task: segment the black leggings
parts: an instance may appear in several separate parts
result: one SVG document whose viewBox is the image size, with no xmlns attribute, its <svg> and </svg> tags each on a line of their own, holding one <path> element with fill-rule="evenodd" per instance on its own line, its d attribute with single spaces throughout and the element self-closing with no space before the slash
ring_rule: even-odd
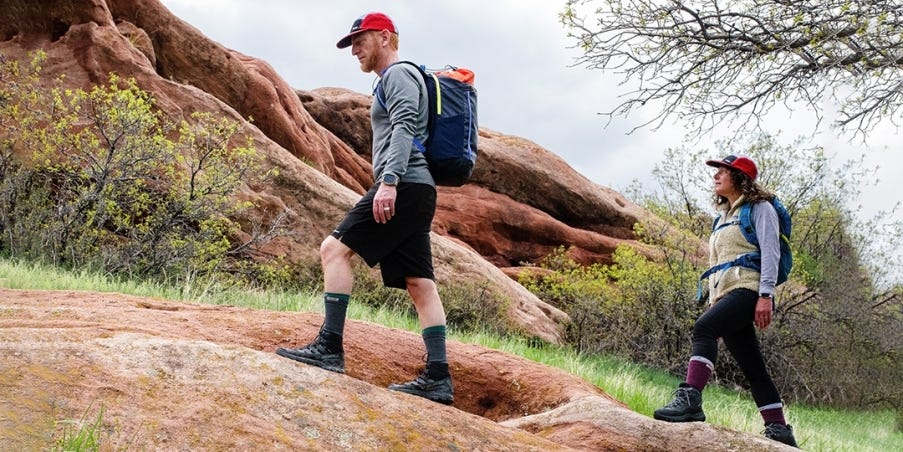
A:
<svg viewBox="0 0 903 452">
<path fill-rule="evenodd" d="M 782 402 L 780 396 L 767 370 L 764 358 L 761 352 L 753 321 L 758 296 L 756 292 L 746 289 L 735 289 L 728 293 L 697 319 L 693 330 L 692 355 L 704 357 L 714 363 L 717 359 L 718 348 L 717 339 L 722 338 L 728 350 L 737 362 L 750 384 L 753 398 L 758 407 L 762 407 Z"/>
</svg>

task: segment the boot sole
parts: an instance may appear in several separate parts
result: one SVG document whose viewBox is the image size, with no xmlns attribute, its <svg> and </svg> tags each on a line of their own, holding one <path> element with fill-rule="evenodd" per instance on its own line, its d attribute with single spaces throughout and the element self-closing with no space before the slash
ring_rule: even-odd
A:
<svg viewBox="0 0 903 452">
<path fill-rule="evenodd" d="M 431 401 L 442 404 L 447 405 L 453 404 L 454 400 L 453 395 L 436 397 L 431 395 L 430 393 L 418 391 L 412 391 L 400 389 L 392 388 L 387 388 L 393 391 L 400 392 L 424 398 Z"/>
<path fill-rule="evenodd" d="M 679 423 L 677 422 L 704 422 L 706 418 L 703 412 L 698 412 L 675 416 L 671 416 L 665 415 L 658 413 L 654 413 L 654 419 L 663 421 Z"/>
<path fill-rule="evenodd" d="M 293 360 L 299 362 L 321 368 L 332 372 L 344 374 L 345 372 L 344 367 L 342 366 L 326 363 L 322 361 L 313 360 L 296 355 L 292 353 L 288 350 L 283 348 L 277 348 L 276 354 Z"/>
</svg>

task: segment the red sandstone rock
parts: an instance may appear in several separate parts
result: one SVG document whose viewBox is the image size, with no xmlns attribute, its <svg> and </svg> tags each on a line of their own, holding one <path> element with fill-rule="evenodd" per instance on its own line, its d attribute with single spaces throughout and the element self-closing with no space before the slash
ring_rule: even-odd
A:
<svg viewBox="0 0 903 452">
<path fill-rule="evenodd" d="M 436 217 L 433 226 L 434 231 L 466 243 L 495 265 L 505 267 L 538 260 L 559 246 L 572 247 L 572 257 L 580 263 L 610 263 L 612 253 L 617 246 L 623 244 L 639 247 L 632 230 L 634 223 L 648 214 L 618 193 L 591 182 L 554 154 L 525 139 L 505 135 L 483 128 L 480 135 L 478 162 L 471 182 L 461 188 L 441 187 Z M 371 96 L 334 88 L 324 88 L 308 92 L 298 91 L 299 97 L 317 122 L 334 133 L 368 159 L 372 137 L 369 127 L 369 108 Z"/>
<path fill-rule="evenodd" d="M 295 91 L 265 62 L 221 46 L 170 13 L 158 0 L 98 0 L 52 1 L 8 0 L 0 10 L 0 52 L 11 58 L 26 59 L 29 51 L 42 48 L 49 56 L 42 75 L 47 82 L 64 73 L 66 86 L 83 87 L 105 83 L 110 72 L 135 79 L 140 87 L 154 95 L 161 110 L 174 119 L 188 118 L 191 112 L 206 111 L 235 119 L 280 176 L 265 186 L 244 186 L 238 197 L 255 203 L 250 219 L 265 219 L 287 210 L 289 233 L 264 246 L 259 257 L 283 256 L 290 262 L 317 262 L 319 243 L 372 182 L 370 162 L 369 96 L 329 87 L 308 92 Z M 471 184 L 458 188 L 441 188 L 433 232 L 449 240 L 434 240 L 438 283 L 449 284 L 464 281 L 485 285 L 495 299 L 511 299 L 512 320 L 527 332 L 556 343 L 561 339 L 561 325 L 566 316 L 508 279 L 499 269 L 537 260 L 559 246 L 572 247 L 572 257 L 582 263 L 609 262 L 612 251 L 620 244 L 640 245 L 633 240 L 632 225 L 646 213 L 615 192 L 590 182 L 552 153 L 528 141 L 482 129 L 479 161 Z"/>
<path fill-rule="evenodd" d="M 345 334 L 346 375 L 336 374 L 279 357 L 272 352 L 279 346 L 297 346 L 313 338 L 322 320 L 319 314 L 278 312 L 184 303 L 115 294 L 67 291 L 0 290 L 0 437 L 5 450 L 50 450 L 65 420 L 78 421 L 86 412 L 90 423 L 103 408 L 100 430 L 103 450 L 436 450 L 513 451 L 727 450 L 740 451 L 791 450 L 764 438 L 703 423 L 669 424 L 636 414 L 589 383 L 560 370 L 494 350 L 450 340 L 448 354 L 455 385 L 455 404 L 449 407 L 384 389 L 388 384 L 408 380 L 422 368 L 423 344 L 419 335 L 359 321 L 348 321 Z"/>
</svg>

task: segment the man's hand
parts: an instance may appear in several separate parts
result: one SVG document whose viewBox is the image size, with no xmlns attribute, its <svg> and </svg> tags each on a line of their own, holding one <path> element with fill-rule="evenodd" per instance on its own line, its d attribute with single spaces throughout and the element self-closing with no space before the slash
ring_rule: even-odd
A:
<svg viewBox="0 0 903 452">
<path fill-rule="evenodd" d="M 397 195 L 397 187 L 395 186 L 380 184 L 380 185 L 373 199 L 373 212 L 374 218 L 377 223 L 384 224 L 388 222 L 395 213 L 395 202 Z"/>
</svg>

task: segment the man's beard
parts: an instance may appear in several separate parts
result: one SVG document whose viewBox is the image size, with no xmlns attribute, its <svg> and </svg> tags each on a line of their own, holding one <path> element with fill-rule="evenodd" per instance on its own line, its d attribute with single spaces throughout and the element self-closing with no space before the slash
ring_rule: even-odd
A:
<svg viewBox="0 0 903 452">
<path fill-rule="evenodd" d="M 368 73 L 373 71 L 376 67 L 376 54 L 370 54 L 364 59 L 360 61 L 360 67 L 363 72 Z"/>
</svg>

